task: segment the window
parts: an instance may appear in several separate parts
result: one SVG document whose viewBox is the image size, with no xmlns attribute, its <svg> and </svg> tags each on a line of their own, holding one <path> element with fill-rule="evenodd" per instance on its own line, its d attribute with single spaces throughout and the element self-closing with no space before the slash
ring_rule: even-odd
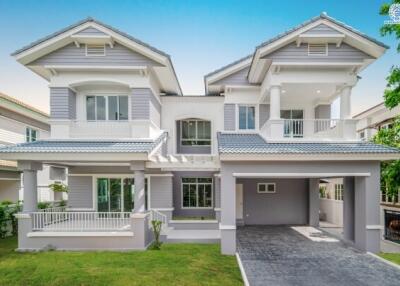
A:
<svg viewBox="0 0 400 286">
<path fill-rule="evenodd" d="M 128 120 L 128 96 L 86 96 L 86 106 L 87 120 Z"/>
<path fill-rule="evenodd" d="M 363 132 L 360 132 L 360 138 L 363 142 L 364 141 L 366 140 L 365 135 L 365 131 L 361 131 Z"/>
<path fill-rule="evenodd" d="M 343 194 L 344 188 L 343 184 L 335 184 L 335 200 L 343 200 Z"/>
<path fill-rule="evenodd" d="M 105 45 L 98 45 L 90 44 L 86 44 L 86 56 L 105 56 Z"/>
<path fill-rule="evenodd" d="M 310 44 L 312 43 L 308 44 L 308 55 L 311 56 L 327 56 L 328 54 L 328 46 L 326 43 L 318 44 Z"/>
<path fill-rule="evenodd" d="M 255 129 L 255 106 L 239 106 L 239 129 L 244 130 L 250 130 Z"/>
<path fill-rule="evenodd" d="M 26 130 L 26 142 L 33 142 L 37 140 L 37 130 L 33 129 L 34 128 L 27 127 Z"/>
<path fill-rule="evenodd" d="M 282 119 L 287 119 L 285 120 L 284 121 L 284 136 L 287 137 L 303 137 L 303 110 L 281 110 L 280 114 Z"/>
<path fill-rule="evenodd" d="M 193 120 L 180 120 L 181 138 L 181 145 L 186 146 L 211 146 L 211 121 Z"/>
<path fill-rule="evenodd" d="M 182 178 L 182 208 L 212 208 L 213 200 L 213 193 L 212 182 L 213 182 L 212 178 Z"/>
<path fill-rule="evenodd" d="M 257 186 L 257 193 L 276 193 L 276 184 L 274 183 L 258 183 Z"/>
</svg>

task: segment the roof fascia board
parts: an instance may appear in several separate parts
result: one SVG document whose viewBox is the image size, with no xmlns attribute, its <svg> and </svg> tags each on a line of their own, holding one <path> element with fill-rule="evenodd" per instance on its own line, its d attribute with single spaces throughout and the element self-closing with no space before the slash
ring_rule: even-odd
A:
<svg viewBox="0 0 400 286">
<path fill-rule="evenodd" d="M 395 160 L 400 159 L 400 154 L 390 153 L 392 154 L 360 154 L 362 153 L 354 154 L 225 154 L 223 152 L 220 156 L 220 161 L 376 161 Z"/>
<path fill-rule="evenodd" d="M 114 161 L 128 162 L 134 160 L 148 160 L 148 154 L 145 152 L 140 153 L 124 152 L 107 153 L 105 152 L 39 152 L 34 153 L 32 152 L 17 152 L 9 153 L 4 153 L 0 154 L 1 159 L 22 160 L 45 161 L 70 161 L 83 162 L 87 161 L 91 162 L 102 161 Z"/>
</svg>

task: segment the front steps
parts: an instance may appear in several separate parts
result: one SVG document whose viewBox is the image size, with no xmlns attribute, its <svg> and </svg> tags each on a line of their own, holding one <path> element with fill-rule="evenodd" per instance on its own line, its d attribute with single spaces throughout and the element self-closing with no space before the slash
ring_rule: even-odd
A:
<svg viewBox="0 0 400 286">
<path fill-rule="evenodd" d="M 168 224 L 168 226 L 163 228 L 161 235 L 161 240 L 166 243 L 220 243 L 220 237 L 219 222 L 216 220 L 171 220 Z"/>
</svg>

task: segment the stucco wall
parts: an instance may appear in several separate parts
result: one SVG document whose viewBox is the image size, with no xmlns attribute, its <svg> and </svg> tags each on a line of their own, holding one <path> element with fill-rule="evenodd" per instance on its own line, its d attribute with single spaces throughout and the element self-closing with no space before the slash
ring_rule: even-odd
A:
<svg viewBox="0 0 400 286">
<path fill-rule="evenodd" d="M 243 184 L 243 215 L 244 223 L 249 225 L 260 224 L 268 224 L 272 225 L 287 224 L 307 224 L 308 220 L 308 179 L 238 179 L 236 184 Z M 276 184 L 276 193 L 265 194 L 257 193 L 257 183 L 262 183 L 270 182 Z"/>
</svg>

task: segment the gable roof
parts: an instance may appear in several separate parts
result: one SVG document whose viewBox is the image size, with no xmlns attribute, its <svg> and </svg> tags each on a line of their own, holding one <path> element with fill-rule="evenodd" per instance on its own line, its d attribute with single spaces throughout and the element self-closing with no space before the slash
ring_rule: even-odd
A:
<svg viewBox="0 0 400 286">
<path fill-rule="evenodd" d="M 236 65 L 242 64 L 241 69 L 245 67 L 244 63 L 246 60 L 251 59 L 250 67 L 253 67 L 254 58 L 257 52 L 260 49 L 299 30 L 304 27 L 320 20 L 327 20 L 346 30 L 356 34 L 357 35 L 364 38 L 385 49 L 389 49 L 390 47 L 378 40 L 365 34 L 354 28 L 329 16 L 323 11 L 319 16 L 314 17 L 304 22 L 297 26 L 263 42 L 255 47 L 255 49 L 253 53 L 236 61 L 233 62 L 215 70 L 205 75 L 204 78 L 205 83 L 207 83 L 207 79 L 213 76 L 223 72 Z M 228 71 L 225 76 L 231 75 Z M 249 75 L 252 69 L 250 68 Z M 207 85 L 206 88 L 207 91 Z"/>
<path fill-rule="evenodd" d="M 88 17 L 69 26 L 37 40 L 15 51 L 11 55 L 18 58 L 22 54 L 42 44 L 50 40 L 82 25 L 89 23 L 93 23 L 103 27 L 120 36 L 127 39 L 132 42 L 143 47 L 160 56 L 165 58 L 171 68 L 173 76 L 180 94 L 182 94 L 182 90 L 179 82 L 177 76 L 176 72 L 171 59 L 170 55 L 130 35 L 100 21 L 91 17 Z M 82 32 L 81 30 L 77 32 Z"/>
</svg>

